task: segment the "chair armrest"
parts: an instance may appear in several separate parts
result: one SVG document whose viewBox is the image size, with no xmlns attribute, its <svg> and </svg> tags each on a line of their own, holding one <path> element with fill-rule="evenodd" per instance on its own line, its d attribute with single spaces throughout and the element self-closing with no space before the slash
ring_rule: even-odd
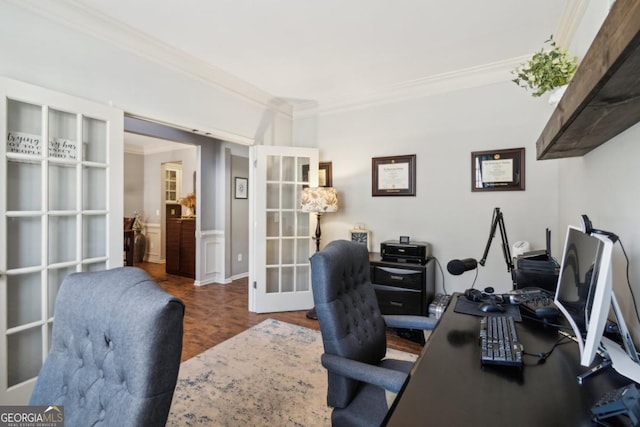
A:
<svg viewBox="0 0 640 427">
<path fill-rule="evenodd" d="M 349 378 L 375 385 L 391 392 L 398 393 L 402 387 L 408 375 L 403 372 L 377 366 L 361 362 L 335 355 L 324 353 L 321 357 L 322 365 L 329 371 Z"/>
<path fill-rule="evenodd" d="M 434 329 L 438 321 L 437 319 L 423 316 L 411 315 L 383 315 L 383 318 L 387 327 L 398 328 L 415 329 L 430 330 Z"/>
</svg>

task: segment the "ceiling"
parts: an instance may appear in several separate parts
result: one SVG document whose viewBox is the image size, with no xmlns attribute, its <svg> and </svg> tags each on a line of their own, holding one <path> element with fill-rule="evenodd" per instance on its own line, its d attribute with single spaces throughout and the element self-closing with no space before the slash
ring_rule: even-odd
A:
<svg viewBox="0 0 640 427">
<path fill-rule="evenodd" d="M 183 0 L 179 2 L 150 0 L 67 0 L 48 12 L 70 17 L 77 15 L 86 28 L 97 36 L 133 46 L 144 54 L 154 51 L 161 52 L 163 60 L 190 64 L 210 69 L 212 75 L 240 89 L 260 92 L 263 99 L 273 99 L 292 105 L 299 112 L 307 108 L 327 110 L 418 93 L 426 83 L 448 90 L 469 82 L 469 74 L 476 77 L 474 84 L 478 84 L 480 72 L 499 70 L 498 82 L 511 78 L 511 70 L 540 48 L 552 33 L 560 45 L 568 46 L 583 6 L 590 0 L 440 0 Z M 166 141 L 126 133 L 125 148 L 130 153 L 148 154 L 176 148 Z"/>
<path fill-rule="evenodd" d="M 124 148 L 126 153 L 144 155 L 176 150 L 187 144 L 183 144 L 163 139 L 127 132 L 124 133 Z"/>
<path fill-rule="evenodd" d="M 167 1 L 146 0 L 69 0 L 73 4 L 124 24 L 129 32 L 181 51 L 215 68 L 240 79 L 280 99 L 310 101 L 320 103 L 340 98 L 359 96 L 438 76 L 520 58 L 540 49 L 549 35 L 572 37 L 562 25 L 571 21 L 572 6 L 588 0 L 409 0 L 196 0 Z"/>
</svg>

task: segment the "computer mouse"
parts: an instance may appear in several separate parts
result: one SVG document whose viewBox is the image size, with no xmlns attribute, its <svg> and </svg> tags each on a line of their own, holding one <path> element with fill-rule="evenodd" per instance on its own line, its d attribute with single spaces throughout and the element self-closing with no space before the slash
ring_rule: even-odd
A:
<svg viewBox="0 0 640 427">
<path fill-rule="evenodd" d="M 505 312 L 505 308 L 503 306 L 493 303 L 487 302 L 485 302 L 478 305 L 478 309 L 481 311 L 485 313 L 500 313 Z"/>
</svg>

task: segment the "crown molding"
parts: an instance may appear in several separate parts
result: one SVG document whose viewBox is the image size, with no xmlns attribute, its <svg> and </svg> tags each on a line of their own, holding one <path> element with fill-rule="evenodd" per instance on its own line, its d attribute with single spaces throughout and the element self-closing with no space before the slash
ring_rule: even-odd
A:
<svg viewBox="0 0 640 427">
<path fill-rule="evenodd" d="M 512 71 L 517 67 L 531 58 L 534 53 L 491 63 L 417 79 L 379 88 L 368 93 L 337 97 L 329 100 L 302 102 L 294 103 L 294 118 L 303 118 L 311 116 L 333 114 L 391 103 L 465 89 L 509 81 L 513 78 Z M 589 0 L 567 0 L 554 37 L 557 43 L 562 46 L 569 46 L 589 4 Z"/>
<path fill-rule="evenodd" d="M 129 145 L 125 143 L 124 146 L 123 152 L 126 154 L 140 155 L 144 156 L 145 154 L 145 150 L 141 147 Z"/>
<path fill-rule="evenodd" d="M 433 95 L 508 81 L 512 78 L 511 70 L 530 58 L 532 54 L 417 79 L 377 88 L 367 93 L 351 94 L 325 100 L 297 100 L 293 102 L 272 95 L 234 76 L 177 49 L 173 48 L 73 0 L 44 1 L 40 0 L 8 0 L 16 5 L 94 37 L 113 44 L 134 54 L 146 58 L 248 101 L 291 118 L 303 118 L 310 115 L 331 114 Z M 554 37 L 561 46 L 569 46 L 590 0 L 568 0 Z M 242 138 L 247 146 L 252 143 Z"/>
<path fill-rule="evenodd" d="M 301 118 L 311 115 L 322 115 L 338 113 L 419 98 L 465 89 L 493 84 L 511 80 L 513 77 L 511 72 L 516 67 L 529 59 L 531 55 L 525 55 L 519 57 L 445 73 L 435 75 L 391 85 L 368 93 L 336 98 L 326 101 L 298 104 L 294 114 L 294 118 Z"/>
<path fill-rule="evenodd" d="M 143 156 L 148 155 L 157 154 L 176 151 L 184 149 L 183 144 L 177 143 L 161 143 L 159 142 L 157 146 L 149 146 L 143 147 L 125 142 L 124 145 L 124 153 L 128 154 L 141 155 Z"/>
<path fill-rule="evenodd" d="M 167 45 L 116 20 L 102 14 L 91 8 L 71 0 L 44 1 L 40 0 L 8 0 L 15 5 L 55 21 L 72 29 L 109 43 L 138 56 L 148 59 L 224 91 L 244 99 L 260 106 L 268 108 L 291 117 L 293 110 L 291 105 L 277 101 L 276 97 L 230 74 L 180 50 Z"/>
<path fill-rule="evenodd" d="M 586 11 L 589 4 L 589 0 L 568 0 L 561 16 L 559 24 L 554 35 L 554 39 L 558 45 L 566 49 L 569 47 Z"/>
</svg>

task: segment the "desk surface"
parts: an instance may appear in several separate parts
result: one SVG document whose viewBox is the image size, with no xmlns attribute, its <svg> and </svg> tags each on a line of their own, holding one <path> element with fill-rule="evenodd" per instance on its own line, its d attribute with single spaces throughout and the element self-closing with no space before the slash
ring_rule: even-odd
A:
<svg viewBox="0 0 640 427">
<path fill-rule="evenodd" d="M 507 425 L 530 426 L 592 426 L 590 408 L 605 392 L 632 382 L 610 369 L 588 378 L 581 386 L 577 382 L 575 377 L 588 369 L 579 365 L 578 345 L 573 341 L 557 346 L 544 364 L 537 364 L 538 358 L 534 356 L 524 356 L 525 365 L 522 370 L 500 366 L 482 366 L 479 343 L 479 317 L 453 312 L 459 295 L 454 295 L 448 307 L 414 367 L 408 380 L 385 420 L 387 426 L 498 426 Z M 517 324 L 518 335 L 526 353 L 548 353 L 559 338 L 556 329 L 527 320 Z"/>
</svg>

